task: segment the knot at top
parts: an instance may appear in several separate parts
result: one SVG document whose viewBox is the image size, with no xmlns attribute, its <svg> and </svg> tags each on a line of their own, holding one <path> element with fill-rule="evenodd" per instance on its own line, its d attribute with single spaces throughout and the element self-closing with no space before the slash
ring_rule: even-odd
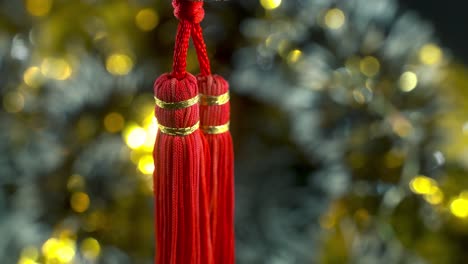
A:
<svg viewBox="0 0 468 264">
<path fill-rule="evenodd" d="M 203 19 L 205 14 L 203 7 L 203 1 L 199 0 L 172 0 L 172 4 L 174 8 L 174 16 L 180 20 L 185 20 L 196 24 L 200 23 Z"/>
</svg>

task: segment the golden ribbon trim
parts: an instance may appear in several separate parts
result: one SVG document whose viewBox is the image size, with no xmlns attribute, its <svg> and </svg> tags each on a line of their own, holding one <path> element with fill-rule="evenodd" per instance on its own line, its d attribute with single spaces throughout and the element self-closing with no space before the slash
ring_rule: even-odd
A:
<svg viewBox="0 0 468 264">
<path fill-rule="evenodd" d="M 204 133 L 209 134 L 221 134 L 226 132 L 230 130 L 229 129 L 230 123 L 229 122 L 223 125 L 217 126 L 202 126 L 201 129 L 202 129 Z"/>
<path fill-rule="evenodd" d="M 175 110 L 180 109 L 187 108 L 196 104 L 200 101 L 200 97 L 198 96 L 196 96 L 194 97 L 184 101 L 176 102 L 166 102 L 161 100 L 156 97 L 154 97 L 156 105 L 161 108 L 164 109 Z"/>
<path fill-rule="evenodd" d="M 217 96 L 213 96 L 201 94 L 201 101 L 200 99 L 201 105 L 207 106 L 222 105 L 228 102 L 229 102 L 230 96 L 228 91 L 227 93 Z"/>
<path fill-rule="evenodd" d="M 173 136 L 186 136 L 191 134 L 197 130 L 199 128 L 200 124 L 198 121 L 196 124 L 191 127 L 183 128 L 173 128 L 164 126 L 160 124 L 158 124 L 159 129 L 162 133 Z"/>
</svg>

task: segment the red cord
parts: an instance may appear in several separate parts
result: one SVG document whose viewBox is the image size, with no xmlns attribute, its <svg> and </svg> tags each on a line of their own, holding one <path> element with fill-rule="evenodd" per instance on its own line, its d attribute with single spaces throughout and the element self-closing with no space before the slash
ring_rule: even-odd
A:
<svg viewBox="0 0 468 264">
<path fill-rule="evenodd" d="M 210 73 L 210 67 L 205 45 L 203 39 L 201 28 L 199 24 L 203 19 L 204 17 L 203 1 L 173 0 L 172 4 L 174 8 L 174 16 L 180 20 L 177 31 L 176 40 L 174 51 L 173 73 L 172 74 L 175 78 L 180 79 L 184 77 L 186 73 L 186 61 L 189 44 L 190 35 L 192 35 L 199 60 L 202 73 L 206 75 Z"/>
<path fill-rule="evenodd" d="M 206 76 L 211 75 L 211 68 L 206 46 L 204 40 L 202 30 L 200 24 L 194 24 L 192 28 L 192 39 L 196 50 L 199 63 L 200 67 L 200 71 L 202 76 Z"/>
</svg>

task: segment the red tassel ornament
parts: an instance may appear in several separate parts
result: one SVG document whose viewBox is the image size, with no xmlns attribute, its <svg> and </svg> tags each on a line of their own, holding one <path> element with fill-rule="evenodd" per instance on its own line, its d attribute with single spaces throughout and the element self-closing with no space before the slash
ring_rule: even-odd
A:
<svg viewBox="0 0 468 264">
<path fill-rule="evenodd" d="M 214 258 L 216 264 L 231 264 L 235 263 L 234 207 L 234 159 L 232 138 L 229 129 L 230 115 L 229 86 L 227 81 L 220 76 L 211 74 L 210 64 L 203 39 L 201 26 L 198 24 L 192 28 L 192 36 L 197 52 L 201 73 L 197 78 L 201 97 L 200 108 L 200 116 L 201 128 L 209 146 L 211 157 L 209 184 L 212 195 L 211 204 L 211 230 L 213 246 Z"/>
<path fill-rule="evenodd" d="M 174 0 L 173 5 L 175 9 L 174 13 L 180 21 L 177 33 L 175 46 L 173 72 L 169 74 L 164 74 L 156 80 L 154 87 L 156 106 L 155 112 L 159 127 L 153 155 L 155 164 L 154 181 L 155 205 L 155 233 L 157 250 L 155 260 L 155 264 L 213 264 L 213 255 L 211 240 L 209 210 L 209 201 L 210 195 L 206 181 L 210 155 L 204 139 L 199 129 L 200 124 L 199 113 L 199 95 L 196 78 L 185 71 L 186 65 L 186 58 L 191 30 L 194 24 L 198 24 L 203 18 L 202 2 L 179 1 Z"/>
</svg>

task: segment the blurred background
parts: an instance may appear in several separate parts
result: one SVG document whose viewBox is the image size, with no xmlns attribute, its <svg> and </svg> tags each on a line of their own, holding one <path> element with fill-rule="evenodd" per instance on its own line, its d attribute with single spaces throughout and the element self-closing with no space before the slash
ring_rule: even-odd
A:
<svg viewBox="0 0 468 264">
<path fill-rule="evenodd" d="M 468 47 L 466 6 L 465 2 L 371 0 L 232 0 L 206 2 L 203 26 L 214 71 L 227 77 L 231 83 L 233 113 L 232 128 L 236 152 L 236 216 L 237 264 L 374 263 L 449 264 L 466 263 L 468 256 L 468 113 Z M 156 135 L 152 83 L 161 73 L 170 71 L 176 25 L 169 0 L 0 0 L 0 209 L 0 264 L 64 264 L 68 263 L 149 264 L 153 261 L 152 149 Z M 188 70 L 195 74 L 198 70 L 195 52 L 191 50 L 188 57 Z"/>
</svg>

